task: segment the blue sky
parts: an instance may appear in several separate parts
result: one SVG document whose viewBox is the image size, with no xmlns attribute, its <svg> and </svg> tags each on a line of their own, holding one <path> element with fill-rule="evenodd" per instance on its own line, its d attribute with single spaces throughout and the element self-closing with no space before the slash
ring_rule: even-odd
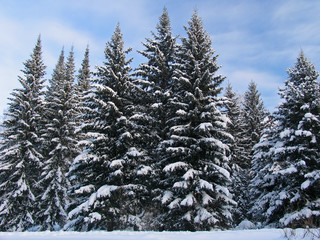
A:
<svg viewBox="0 0 320 240">
<path fill-rule="evenodd" d="M 132 47 L 133 67 L 146 60 L 135 51 L 143 49 L 142 43 L 154 30 L 165 5 L 168 9 L 174 35 L 186 36 L 183 26 L 186 26 L 195 8 L 202 19 L 206 30 L 212 38 L 212 47 L 218 55 L 218 64 L 222 66 L 219 72 L 227 77 L 226 81 L 231 83 L 235 91 L 241 94 L 245 92 L 250 81 L 256 81 L 266 107 L 272 111 L 279 102 L 278 89 L 287 78 L 286 69 L 293 67 L 301 48 L 309 60 L 320 70 L 320 0 L 286 0 L 196 0 L 66 0 L 0 0 L 0 115 L 8 103 L 7 99 L 14 88 L 19 88 L 18 76 L 25 60 L 29 58 L 39 34 L 41 34 L 44 60 L 47 67 L 47 78 L 51 77 L 52 70 L 56 63 L 62 47 L 68 52 L 74 46 L 77 68 L 79 68 L 87 44 L 89 44 L 91 65 L 93 71 L 95 65 L 101 65 L 104 60 L 104 49 L 106 41 L 109 41 L 118 21 L 123 32 L 126 46 Z"/>
</svg>

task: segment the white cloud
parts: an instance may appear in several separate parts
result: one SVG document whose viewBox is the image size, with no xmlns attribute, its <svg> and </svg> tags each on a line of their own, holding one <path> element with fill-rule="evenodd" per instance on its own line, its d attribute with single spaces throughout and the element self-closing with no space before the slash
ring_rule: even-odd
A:
<svg viewBox="0 0 320 240">
<path fill-rule="evenodd" d="M 90 46 L 90 54 L 96 59 L 101 59 L 103 56 L 103 51 L 104 43 L 101 43 L 99 48 L 97 41 L 88 34 L 82 31 L 78 31 L 58 21 L 38 21 L 34 20 L 33 24 L 18 21 L 13 17 L 8 17 L 0 13 L 0 31 L 4 33 L 0 39 L 0 52 L 1 56 L 0 61 L 0 115 L 7 106 L 8 101 L 7 99 L 14 88 L 20 88 L 20 84 L 17 76 L 21 74 L 20 70 L 23 69 L 23 62 L 29 58 L 31 54 L 39 34 L 41 34 L 43 51 L 44 62 L 48 67 L 47 69 L 48 77 L 50 77 L 51 72 L 56 63 L 62 47 L 65 46 L 65 51 L 68 52 L 71 46 L 74 46 L 76 53 L 78 62 L 77 66 L 79 66 L 81 60 L 85 49 L 88 43 Z M 96 55 L 101 54 L 100 58 Z"/>
</svg>

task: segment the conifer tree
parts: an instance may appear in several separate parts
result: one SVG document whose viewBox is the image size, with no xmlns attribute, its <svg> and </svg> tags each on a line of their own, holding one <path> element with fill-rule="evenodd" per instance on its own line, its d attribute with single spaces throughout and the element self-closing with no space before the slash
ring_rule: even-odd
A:
<svg viewBox="0 0 320 240">
<path fill-rule="evenodd" d="M 178 53 L 174 79 L 175 93 L 169 100 L 173 113 L 169 117 L 167 123 L 169 128 L 168 139 L 161 142 L 159 147 L 162 151 L 162 158 L 159 163 L 163 174 L 161 184 L 165 191 L 160 200 L 162 205 L 162 228 L 166 230 L 208 230 L 216 228 L 228 228 L 232 221 L 230 210 L 235 201 L 231 200 L 227 184 L 230 179 L 230 175 L 228 171 L 229 150 L 228 145 L 223 142 L 231 137 L 226 131 L 227 119 L 220 109 L 223 99 L 216 96 L 223 90 L 220 86 L 225 77 L 215 74 L 219 68 L 216 61 L 216 57 L 211 47 L 211 39 L 203 28 L 202 22 L 195 11 L 189 23 L 189 27 L 185 27 L 188 37 L 182 39 L 182 45 Z"/>
<path fill-rule="evenodd" d="M 226 114 L 230 120 L 228 124 L 228 131 L 233 137 L 232 141 L 229 143 L 231 154 L 230 166 L 231 168 L 231 176 L 232 182 L 231 187 L 231 191 L 234 196 L 234 199 L 238 204 L 237 208 L 234 209 L 234 220 L 236 224 L 240 223 L 242 220 L 246 219 L 246 215 L 248 210 L 249 197 L 248 195 L 249 173 L 249 167 L 251 164 L 251 149 L 247 147 L 247 143 L 252 141 L 248 139 L 246 127 L 243 114 L 243 110 L 241 108 L 241 102 L 239 97 L 234 93 L 230 84 L 228 84 L 225 94 L 226 100 Z"/>
<path fill-rule="evenodd" d="M 255 144 L 258 143 L 261 136 L 262 131 L 264 127 L 264 121 L 268 114 L 268 113 L 264 106 L 263 102 L 261 98 L 261 94 L 258 92 L 256 83 L 252 81 L 249 85 L 247 91 L 245 92 L 243 105 L 244 115 L 244 120 L 246 124 L 247 133 L 248 137 L 247 149 L 252 149 Z M 252 163 L 248 162 L 246 168 L 250 168 L 251 164 Z M 252 155 L 250 158 L 251 159 Z"/>
<path fill-rule="evenodd" d="M 255 174 L 253 177 L 251 185 L 252 190 L 251 193 L 253 199 L 256 199 L 252 205 L 251 213 L 254 219 L 257 219 L 266 225 L 282 227 L 302 227 L 309 226 L 320 227 L 319 216 L 320 211 L 319 204 L 319 189 L 320 177 L 319 173 L 320 165 L 319 155 L 320 151 L 319 147 L 320 111 L 320 94 L 319 83 L 317 80 L 319 74 L 315 69 L 314 65 L 305 58 L 302 51 L 298 58 L 294 68 L 288 70 L 289 77 L 285 83 L 285 87 L 278 92 L 283 100 L 274 115 L 274 120 L 257 146 L 255 151 L 253 169 Z"/>
<path fill-rule="evenodd" d="M 7 118 L 3 123 L 4 130 L 1 134 L 3 141 L 0 152 L 1 190 L 2 193 L 0 201 L 0 229 L 3 231 L 24 231 L 32 228 L 37 220 L 35 216 L 39 209 L 36 200 L 39 189 L 37 184 L 42 164 L 43 157 L 40 151 L 42 143 L 40 134 L 41 128 L 41 119 L 43 108 L 43 92 L 45 69 L 46 67 L 43 62 L 42 57 L 41 41 L 39 37 L 30 59 L 24 63 L 23 77 L 19 77 L 19 81 L 22 86 L 20 89 L 15 89 L 11 95 L 8 111 L 6 114 Z"/>
<path fill-rule="evenodd" d="M 40 182 L 43 191 L 39 199 L 41 203 L 41 210 L 39 213 L 39 220 L 40 230 L 60 230 L 65 224 L 67 218 L 66 207 L 69 202 L 67 191 L 70 186 L 68 179 L 66 176 L 72 161 L 78 152 L 76 144 L 77 140 L 74 135 L 75 129 L 75 111 L 76 101 L 74 81 L 75 80 L 74 73 L 74 54 L 72 49 L 66 63 L 64 61 L 64 51 L 62 51 L 52 77 L 50 81 L 50 85 L 46 94 L 46 107 L 45 112 L 46 128 L 43 135 L 45 141 L 46 151 L 44 164 L 42 171 Z"/>
<path fill-rule="evenodd" d="M 130 65 L 131 59 L 127 60 L 126 55 L 131 49 L 125 50 L 122 33 L 118 24 L 110 42 L 107 42 L 105 53 L 106 61 L 103 66 L 99 66 L 90 92 L 87 96 L 86 104 L 88 108 L 87 116 L 89 120 L 83 128 L 87 133 L 87 145 L 83 152 L 75 160 L 70 172 L 71 178 L 81 180 L 73 192 L 79 195 L 84 201 L 69 212 L 70 223 L 65 227 L 68 229 L 81 230 L 102 229 L 100 230 L 132 229 L 136 230 L 141 229 L 141 219 L 143 215 L 144 199 L 148 193 L 144 182 L 150 171 L 149 167 L 143 164 L 148 160 L 147 153 L 142 149 L 138 148 L 139 144 L 143 138 L 137 124 L 142 116 L 138 114 L 132 99 L 141 89 L 132 83 L 130 73 L 131 69 Z M 79 179 L 82 173 L 86 173 L 85 179 Z"/>
<path fill-rule="evenodd" d="M 150 155 L 152 155 L 153 162 L 152 167 L 156 175 L 152 179 L 152 183 L 150 187 L 152 192 L 152 196 L 156 197 L 160 195 L 162 191 L 159 188 L 159 169 L 157 169 L 156 164 L 161 156 L 158 151 L 155 150 L 160 142 L 167 138 L 167 134 L 169 130 L 167 127 L 167 122 L 170 110 L 170 106 L 168 103 L 168 99 L 172 96 L 174 64 L 175 60 L 175 56 L 177 49 L 176 38 L 172 36 L 172 32 L 170 23 L 170 19 L 166 8 L 165 7 L 156 27 L 157 33 L 152 32 L 153 39 L 147 38 L 145 43 L 143 43 L 145 50 L 138 52 L 148 59 L 147 63 L 140 64 L 135 74 L 143 78 L 136 83 L 139 84 L 144 88 L 145 92 L 146 100 L 140 103 L 148 114 L 149 121 L 145 122 L 144 125 L 153 136 L 147 146 Z M 149 203 L 149 209 L 153 212 L 153 216 L 150 221 L 153 228 L 158 229 L 158 219 L 155 217 L 159 215 L 159 206 L 156 205 L 159 201 L 153 201 Z"/>
<path fill-rule="evenodd" d="M 78 83 L 78 90 L 80 94 L 85 92 L 89 90 L 90 86 L 90 76 L 91 78 L 89 59 L 89 47 L 87 46 L 81 66 L 81 67 L 79 70 L 79 74 L 77 75 Z"/>
<path fill-rule="evenodd" d="M 84 57 L 82 62 L 81 67 L 78 72 L 77 78 L 76 93 L 76 119 L 75 117 L 76 123 L 75 136 L 77 140 L 77 147 L 79 148 L 79 152 L 81 152 L 86 143 L 86 134 L 83 128 L 83 126 L 87 123 L 88 119 L 86 115 L 87 111 L 86 107 L 85 102 L 86 97 L 90 90 L 91 86 L 91 76 L 89 60 L 89 47 L 87 47 L 85 51 Z M 82 172 L 81 175 L 79 170 L 79 174 L 76 176 L 80 179 L 71 179 L 69 171 L 67 174 L 69 180 L 72 184 L 68 191 L 69 198 L 72 199 L 67 207 L 67 212 L 80 204 L 84 201 L 79 195 L 74 192 L 79 182 L 86 178 L 86 173 Z"/>
<path fill-rule="evenodd" d="M 158 124 L 155 127 L 157 135 L 162 139 L 165 138 L 166 126 L 166 117 L 168 109 L 166 105 L 168 97 L 172 95 L 172 80 L 174 68 L 173 66 L 177 48 L 176 39 L 172 34 L 170 23 L 170 19 L 166 8 L 164 8 L 163 12 L 159 19 L 159 22 L 156 27 L 157 33 L 152 32 L 153 39 L 146 39 L 146 43 L 143 43 L 145 50 L 139 52 L 148 59 L 148 63 L 141 64 L 136 74 L 141 76 L 149 82 L 151 86 L 148 87 L 148 91 L 153 99 L 151 99 L 150 107 L 152 110 L 152 116 L 154 119 L 155 124 Z"/>
</svg>

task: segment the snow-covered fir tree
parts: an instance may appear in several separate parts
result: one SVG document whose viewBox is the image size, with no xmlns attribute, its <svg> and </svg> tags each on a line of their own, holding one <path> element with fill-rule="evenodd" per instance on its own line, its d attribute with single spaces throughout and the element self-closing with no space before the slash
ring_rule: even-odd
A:
<svg viewBox="0 0 320 240">
<path fill-rule="evenodd" d="M 251 81 L 246 92 L 245 92 L 243 104 L 244 120 L 246 126 L 248 138 L 247 147 L 251 151 L 254 145 L 259 142 L 262 132 L 265 126 L 265 118 L 269 115 L 267 110 L 265 109 L 264 104 L 261 98 L 261 95 L 258 90 L 255 82 Z M 247 169 L 251 167 L 251 163 L 252 153 L 245 164 Z"/>
<path fill-rule="evenodd" d="M 140 64 L 135 74 L 138 76 L 142 77 L 142 81 L 147 81 L 139 83 L 146 91 L 148 100 L 141 104 L 149 114 L 150 121 L 145 123 L 145 127 L 149 127 L 149 131 L 153 136 L 147 147 L 153 160 L 153 166 L 156 176 L 152 180 L 151 189 L 153 197 L 161 194 L 161 190 L 159 188 L 159 169 L 157 169 L 155 165 L 162 156 L 155 150 L 159 143 L 160 142 L 167 138 L 167 134 L 169 130 L 167 127 L 168 116 L 171 109 L 168 104 L 168 100 L 172 95 L 173 77 L 175 56 L 177 49 L 176 38 L 172 36 L 172 32 L 170 23 L 170 19 L 166 8 L 165 7 L 156 27 L 157 33 L 152 32 L 153 39 L 147 38 L 145 43 L 143 43 L 145 50 L 139 52 L 148 59 L 147 63 Z M 154 230 L 158 228 L 157 218 L 159 211 L 158 201 L 152 201 L 148 206 L 153 213 L 152 223 Z"/>
<path fill-rule="evenodd" d="M 87 46 L 81 66 L 81 67 L 77 76 L 78 84 L 78 88 L 79 94 L 80 94 L 84 93 L 90 89 L 90 80 L 91 76 L 89 60 L 89 46 Z"/>
<path fill-rule="evenodd" d="M 247 130 L 246 125 L 244 120 L 243 111 L 241 108 L 241 102 L 240 97 L 235 94 L 229 82 L 227 86 L 225 93 L 226 100 L 226 113 L 230 121 L 228 124 L 228 131 L 233 137 L 229 144 L 231 152 L 231 158 L 230 162 L 232 183 L 231 184 L 231 191 L 234 197 L 234 199 L 238 204 L 237 208 L 234 208 L 234 221 L 236 225 L 246 218 L 246 214 L 248 210 L 249 197 L 248 195 L 249 173 L 249 168 L 251 165 L 251 160 L 250 158 L 252 149 L 247 147 L 247 143 L 251 142 L 251 138 L 247 136 Z"/>
<path fill-rule="evenodd" d="M 3 231 L 24 231 L 32 228 L 37 220 L 35 216 L 39 210 L 36 198 L 39 191 L 37 182 L 39 177 L 43 158 L 40 151 L 42 143 L 40 134 L 41 128 L 41 119 L 43 108 L 43 90 L 44 84 L 45 66 L 42 59 L 41 41 L 39 37 L 30 59 L 24 63 L 23 77 L 19 77 L 19 81 L 21 85 L 21 89 L 15 89 L 11 95 L 8 111 L 6 113 L 7 118 L 3 123 L 4 130 L 1 134 L 3 142 L 0 153 L 1 188 L 0 211 L 0 229 Z"/>
<path fill-rule="evenodd" d="M 85 103 L 87 94 L 89 93 L 91 86 L 91 76 L 89 60 L 89 47 L 87 46 L 82 62 L 81 67 L 78 72 L 77 78 L 76 93 L 76 108 L 75 106 L 76 112 L 76 127 L 75 131 L 77 142 L 77 147 L 81 153 L 82 149 L 86 144 L 86 133 L 83 128 L 86 122 L 90 121 L 86 115 L 87 111 L 87 107 Z M 67 176 L 72 185 L 68 190 L 68 195 L 70 199 L 72 199 L 67 207 L 67 212 L 80 204 L 84 201 L 77 193 L 75 196 L 75 189 L 77 188 L 77 184 L 81 181 L 86 178 L 86 172 L 80 172 L 76 175 L 78 179 L 71 179 L 68 171 Z"/>
<path fill-rule="evenodd" d="M 76 107 L 77 115 L 76 119 L 77 125 L 76 131 L 77 137 L 79 141 L 85 139 L 85 133 L 81 127 L 85 122 L 86 107 L 84 103 L 89 90 L 90 90 L 91 86 L 91 76 L 89 60 L 89 46 L 87 46 L 82 62 L 81 67 L 78 72 L 77 78 L 76 93 L 76 102 L 77 100 Z M 79 146 L 81 147 L 81 142 L 79 142 Z"/>
<path fill-rule="evenodd" d="M 160 143 L 159 147 L 162 158 L 159 162 L 162 172 L 161 187 L 165 190 L 160 199 L 162 206 L 162 229 L 169 230 L 187 230 L 194 231 L 198 230 L 223 229 L 230 227 L 232 222 L 231 209 L 235 203 L 231 198 L 228 186 L 230 175 L 228 170 L 229 158 L 229 147 L 223 141 L 233 137 L 226 132 L 228 118 L 221 112 L 220 107 L 224 102 L 222 98 L 216 97 L 222 90 L 220 85 L 225 78 L 217 74 L 218 67 L 214 52 L 211 47 L 211 39 L 203 27 L 202 21 L 195 12 L 189 22 L 189 26 L 185 27 L 188 37 L 182 39 L 182 45 L 178 53 L 174 81 L 174 94 L 168 100 L 173 114 L 168 116 L 167 125 L 169 129 L 168 138 Z"/>
<path fill-rule="evenodd" d="M 72 161 L 78 153 L 77 146 L 77 140 L 75 136 L 76 98 L 75 94 L 74 75 L 75 72 L 73 48 L 65 64 L 64 59 L 64 51 L 62 51 L 55 69 L 54 70 L 45 98 L 46 102 L 44 119 L 46 123 L 46 127 L 43 134 L 45 141 L 45 158 L 40 181 L 40 185 L 42 189 L 42 193 L 39 198 L 41 209 L 39 213 L 39 230 L 59 230 L 65 225 L 67 218 L 66 207 L 69 202 L 67 192 L 70 186 L 68 179 L 66 176 Z"/>
<path fill-rule="evenodd" d="M 170 21 L 166 8 L 164 8 L 163 12 L 159 19 L 159 22 L 156 28 L 157 29 L 157 33 L 152 32 L 153 39 L 146 39 L 146 43 L 143 43 L 145 50 L 139 52 L 148 59 L 148 63 L 141 64 L 136 74 L 142 77 L 150 83 L 148 90 L 152 98 L 151 100 L 150 107 L 155 124 L 156 134 L 162 139 L 166 137 L 166 116 L 168 111 L 166 103 L 167 103 L 168 99 L 172 94 L 172 80 L 174 68 L 173 66 L 177 49 L 176 38 L 172 36 Z"/>
<path fill-rule="evenodd" d="M 137 111 L 133 98 L 143 90 L 133 84 L 130 75 L 131 69 L 130 65 L 131 59 L 127 60 L 126 56 L 131 49 L 125 50 L 122 33 L 118 24 L 110 42 L 106 44 L 105 53 L 106 61 L 103 66 L 98 66 L 92 87 L 86 98 L 87 112 L 86 117 L 89 121 L 84 124 L 83 128 L 87 135 L 86 146 L 82 153 L 75 160 L 70 172 L 71 179 L 75 180 L 74 194 L 84 200 L 69 213 L 70 222 L 66 225 L 66 229 L 83 230 L 99 229 L 104 230 L 129 229 L 138 230 L 142 228 L 142 218 L 144 214 L 144 202 L 149 195 L 145 185 L 150 177 L 151 169 L 147 164 L 148 160 L 147 152 L 139 147 L 142 141 L 148 142 L 148 138 L 144 139 L 143 126 L 139 127 L 139 122 L 145 117 Z M 80 176 L 85 176 L 81 180 Z"/>
<path fill-rule="evenodd" d="M 288 70 L 289 78 L 285 81 L 285 86 L 279 93 L 282 99 L 282 102 L 273 116 L 274 120 L 270 126 L 265 132 L 259 143 L 256 145 L 253 166 L 254 175 L 251 184 L 251 195 L 253 200 L 251 212 L 253 219 L 260 221 L 265 225 L 281 227 L 303 227 L 307 226 L 320 227 L 319 215 L 320 215 L 319 193 L 320 175 L 320 160 L 319 156 L 320 150 L 319 137 L 320 129 L 320 94 L 319 83 L 317 80 L 319 74 L 315 69 L 314 65 L 305 58 L 302 51 L 298 58 L 294 68 Z"/>
</svg>

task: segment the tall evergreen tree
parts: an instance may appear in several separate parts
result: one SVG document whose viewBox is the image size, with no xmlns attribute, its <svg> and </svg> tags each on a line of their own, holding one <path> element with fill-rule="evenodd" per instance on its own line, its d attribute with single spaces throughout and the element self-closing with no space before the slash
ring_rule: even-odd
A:
<svg viewBox="0 0 320 240">
<path fill-rule="evenodd" d="M 166 118 L 168 109 L 166 104 L 169 98 L 172 94 L 172 80 L 174 68 L 173 66 L 177 49 L 176 38 L 172 36 L 170 21 L 166 7 L 159 19 L 159 23 L 156 27 L 157 33 L 152 32 L 153 39 L 146 39 L 146 43 L 143 43 L 145 50 L 139 52 L 148 59 L 148 63 L 141 64 L 136 74 L 143 77 L 145 79 L 152 85 L 147 88 L 152 98 L 150 104 L 150 109 L 152 109 L 152 116 L 154 119 L 156 132 L 161 139 L 165 138 L 166 133 Z"/>
<path fill-rule="evenodd" d="M 152 179 L 151 190 L 154 197 L 159 196 L 160 192 L 159 185 L 159 169 L 155 165 L 162 156 L 155 150 L 160 142 L 166 139 L 168 131 L 167 122 L 170 110 L 170 105 L 167 100 L 173 95 L 172 89 L 173 87 L 173 77 L 175 57 L 177 49 L 176 38 L 172 36 L 172 32 L 170 23 L 170 19 L 166 8 L 165 7 L 156 27 L 157 33 L 152 32 L 153 39 L 147 38 L 145 43 L 143 43 L 145 50 L 139 52 L 148 59 L 147 63 L 141 64 L 135 74 L 142 77 L 145 82 L 138 82 L 145 90 L 147 99 L 140 104 L 145 109 L 144 112 L 148 112 L 148 118 L 151 119 L 144 124 L 152 136 L 147 148 L 153 160 L 153 169 L 156 175 Z M 156 205 L 159 201 L 152 201 L 149 205 L 150 210 L 154 213 L 151 221 L 154 229 L 157 229 L 158 225 L 156 216 L 159 216 L 159 206 Z"/>
<path fill-rule="evenodd" d="M 37 184 L 43 159 L 41 152 L 40 152 L 42 141 L 40 134 L 41 126 L 41 119 L 43 108 L 43 91 L 45 68 L 42 58 L 41 41 L 39 37 L 30 59 L 24 63 L 23 77 L 19 77 L 19 81 L 22 86 L 20 89 L 15 89 L 10 100 L 8 112 L 6 114 L 7 118 L 3 123 L 4 131 L 0 134 L 4 141 L 1 147 L 0 156 L 1 161 L 0 169 L 2 178 L 0 187 L 2 193 L 0 203 L 0 227 L 2 231 L 24 231 L 34 226 L 36 221 L 35 214 L 39 211 L 36 199 L 39 189 Z"/>
<path fill-rule="evenodd" d="M 230 120 L 228 124 L 228 131 L 233 137 L 232 141 L 229 143 L 231 154 L 230 166 L 232 170 L 231 173 L 231 177 L 232 181 L 231 186 L 231 191 L 234 196 L 235 201 L 239 204 L 234 210 L 234 220 L 236 224 L 240 223 L 242 220 L 246 219 L 246 215 L 248 210 L 249 197 L 248 195 L 249 173 L 249 168 L 251 165 L 251 161 L 250 157 L 252 149 L 247 149 L 247 143 L 252 141 L 250 137 L 248 140 L 247 130 L 244 119 L 243 112 L 241 108 L 241 102 L 239 97 L 234 93 L 230 84 L 228 84 L 225 94 L 226 100 L 226 114 Z"/>
<path fill-rule="evenodd" d="M 131 69 L 130 65 L 131 59 L 127 60 L 126 55 L 131 49 L 125 50 L 122 33 L 118 24 L 110 42 L 107 42 L 105 53 L 106 61 L 103 66 L 97 67 L 97 71 L 93 86 L 87 97 L 86 104 L 88 108 L 87 116 L 89 120 L 83 128 L 87 133 L 87 146 L 81 155 L 76 158 L 70 173 L 72 179 L 81 180 L 73 192 L 84 200 L 81 204 L 69 212 L 70 223 L 65 227 L 69 229 L 82 230 L 100 229 L 104 230 L 127 229 L 140 229 L 141 221 L 143 214 L 144 198 L 148 193 L 146 187 L 140 179 L 146 179 L 145 175 L 149 174 L 150 168 L 143 164 L 148 160 L 146 151 L 137 147 L 143 137 L 137 130 L 137 124 L 141 115 L 137 114 L 135 105 L 130 97 L 141 90 L 132 83 L 130 73 Z M 84 179 L 78 179 L 83 173 L 87 174 Z"/>
<path fill-rule="evenodd" d="M 67 191 L 70 186 L 66 175 L 73 159 L 78 152 L 76 145 L 77 141 L 74 134 L 75 130 L 75 111 L 76 101 L 74 81 L 75 79 L 74 75 L 75 71 L 74 60 L 74 54 L 72 49 L 66 63 L 64 61 L 64 51 L 62 51 L 52 77 L 50 81 L 50 85 L 46 94 L 46 105 L 45 112 L 46 128 L 43 135 L 45 141 L 46 149 L 44 165 L 42 169 L 40 184 L 43 191 L 39 199 L 41 203 L 41 210 L 39 213 L 39 220 L 40 230 L 60 230 L 64 225 L 67 218 L 66 207 L 69 202 Z"/>
<path fill-rule="evenodd" d="M 274 121 L 256 148 L 253 169 L 255 172 L 251 186 L 252 189 L 251 194 L 255 200 L 251 211 L 254 219 L 257 219 L 265 224 L 283 227 L 304 227 L 308 225 L 316 227 L 320 226 L 319 216 L 320 212 L 319 197 L 319 191 L 320 177 L 319 173 L 320 165 L 319 150 L 320 116 L 320 94 L 319 83 L 317 80 L 319 74 L 315 69 L 314 65 L 305 58 L 303 52 L 301 52 L 293 69 L 288 70 L 289 77 L 285 83 L 285 87 L 280 90 L 279 94 L 283 100 L 274 115 Z"/>
<path fill-rule="evenodd" d="M 89 60 L 89 47 L 87 47 L 85 51 L 84 57 L 82 62 L 81 67 L 78 72 L 77 78 L 76 93 L 76 108 L 75 106 L 76 114 L 76 123 L 75 136 L 77 140 L 77 147 L 79 148 L 79 152 L 81 152 L 83 147 L 85 147 L 86 143 L 86 133 L 82 127 L 89 121 L 86 115 L 87 111 L 87 107 L 85 103 L 87 94 L 90 92 L 92 82 L 91 81 L 91 76 Z M 83 200 L 79 195 L 74 193 L 77 188 L 78 184 L 86 178 L 86 174 L 84 171 L 80 175 L 80 170 L 78 176 L 77 174 L 78 179 L 73 179 L 69 177 L 73 174 L 68 172 L 67 175 L 69 180 L 72 184 L 68 191 L 69 198 L 72 199 L 67 207 L 67 211 L 79 205 Z"/>
<path fill-rule="evenodd" d="M 230 180 L 230 175 L 228 171 L 229 147 L 222 141 L 232 137 L 226 132 L 227 118 L 219 109 L 224 100 L 216 96 L 223 90 L 220 86 L 225 77 L 215 74 L 219 68 L 216 61 L 216 57 L 211 47 L 211 39 L 203 28 L 202 22 L 195 11 L 189 23 L 189 27 L 185 27 L 188 37 L 182 39 L 182 45 L 178 53 L 174 79 L 175 93 L 169 100 L 173 113 L 168 117 L 167 124 L 169 128 L 168 139 L 161 142 L 159 147 L 162 151 L 162 158 L 159 163 L 163 173 L 162 180 L 162 187 L 165 191 L 160 200 L 163 208 L 163 230 L 207 230 L 217 228 L 228 228 L 232 221 L 230 210 L 233 203 L 227 185 Z"/>
</svg>

